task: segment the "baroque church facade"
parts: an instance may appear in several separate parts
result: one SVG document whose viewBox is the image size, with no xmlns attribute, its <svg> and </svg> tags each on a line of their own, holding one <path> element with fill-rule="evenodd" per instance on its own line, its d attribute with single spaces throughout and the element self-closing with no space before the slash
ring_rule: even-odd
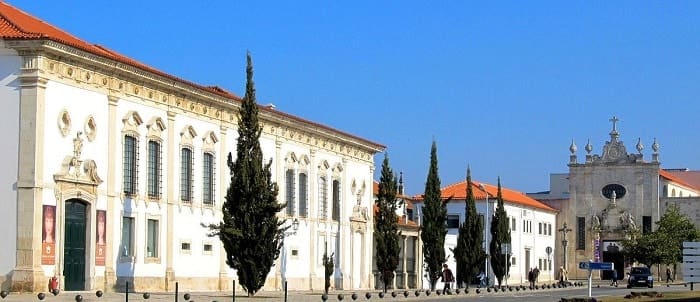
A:
<svg viewBox="0 0 700 302">
<path fill-rule="evenodd" d="M 5 245 L 0 251 L 0 286 L 3 290 L 26 291 L 45 291 L 49 278 L 56 277 L 62 290 L 122 290 L 129 281 L 135 290 L 174 290 L 176 281 L 186 290 L 229 290 L 236 275 L 225 263 L 224 251 L 217 237 L 209 237 L 205 225 L 221 221 L 221 205 L 231 178 L 225 161 L 229 152 L 235 153 L 240 98 L 218 87 L 203 86 L 160 71 L 98 45 L 87 43 L 2 1 L 0 11 L 0 95 L 5 104 L 0 119 L 7 141 L 17 142 L 17 148 L 3 148 L 0 195 L 5 210 L 0 213 L 4 231 L 0 235 Z M 372 288 L 372 220 L 374 155 L 385 148 L 380 144 L 261 105 L 260 115 L 263 131 L 260 141 L 264 156 L 273 160 L 272 175 L 280 188 L 279 201 L 290 204 L 280 215 L 297 230 L 287 234 L 281 257 L 268 276 L 265 289 L 280 289 L 286 280 L 290 289 L 306 290 L 323 289 L 323 252 L 335 255 L 334 287 L 340 289 Z"/>
</svg>

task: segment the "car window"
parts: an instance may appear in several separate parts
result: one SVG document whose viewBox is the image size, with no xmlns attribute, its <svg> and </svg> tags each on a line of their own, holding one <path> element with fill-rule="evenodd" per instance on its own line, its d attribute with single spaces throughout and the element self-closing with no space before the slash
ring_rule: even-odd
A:
<svg viewBox="0 0 700 302">
<path fill-rule="evenodd" d="M 648 274 L 648 272 L 649 272 L 647 268 L 632 268 L 631 274 Z"/>
</svg>

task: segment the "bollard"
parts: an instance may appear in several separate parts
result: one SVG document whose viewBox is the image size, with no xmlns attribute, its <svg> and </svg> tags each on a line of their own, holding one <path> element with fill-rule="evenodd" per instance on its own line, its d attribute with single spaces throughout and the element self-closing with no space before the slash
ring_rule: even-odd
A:
<svg viewBox="0 0 700 302">
<path fill-rule="evenodd" d="M 405 298 L 407 298 L 409 296 L 409 292 L 408 291 L 404 291 L 404 293 L 403 293 Z"/>
<path fill-rule="evenodd" d="M 188 293 L 185 293 L 183 296 L 183 297 L 185 301 L 189 301 L 191 297 L 192 296 Z"/>
<path fill-rule="evenodd" d="M 146 298 L 146 300 L 150 298 L 150 294 L 146 292 L 147 293 L 143 293 L 143 295 L 142 295 L 145 300 Z"/>
<path fill-rule="evenodd" d="M 179 282 L 175 282 L 175 302 L 178 302 L 178 296 L 179 286 Z"/>
<path fill-rule="evenodd" d="M 338 300 L 341 301 L 344 299 L 344 295 L 342 294 L 338 294 L 337 297 Z"/>
<path fill-rule="evenodd" d="M 50 292 L 55 296 L 57 296 L 60 292 L 61 291 L 57 288 L 55 288 Z"/>
<path fill-rule="evenodd" d="M 323 302 L 327 301 L 328 297 L 327 294 L 323 293 L 321 297 L 322 301 L 325 301 Z"/>
<path fill-rule="evenodd" d="M 4 299 L 8 296 L 9 292 L 7 291 L 3 291 L 5 290 L 1 291 L 0 292 L 0 298 Z"/>
<path fill-rule="evenodd" d="M 379 296 L 380 299 L 383 299 L 384 297 L 384 292 L 379 292 L 378 296 Z"/>
<path fill-rule="evenodd" d="M 236 290 L 236 282 L 237 281 L 233 280 L 233 287 L 232 292 L 233 290 L 232 298 L 232 302 L 235 302 Z"/>
<path fill-rule="evenodd" d="M 415 291 L 415 296 L 418 297 L 420 296 L 420 291 L 418 290 Z"/>
<path fill-rule="evenodd" d="M 286 280 L 284 282 L 284 302 L 287 302 L 288 298 L 288 286 L 287 288 L 288 284 Z"/>
<path fill-rule="evenodd" d="M 481 293 L 481 289 L 479 288 L 477 288 L 476 291 L 477 294 L 480 294 Z"/>
<path fill-rule="evenodd" d="M 42 292 L 40 292 L 37 296 L 38 299 L 40 300 L 44 300 L 45 298 L 45 294 Z"/>
<path fill-rule="evenodd" d="M 101 298 L 103 296 L 103 292 L 101 290 L 97 290 L 95 294 L 96 294 L 97 298 Z"/>
<path fill-rule="evenodd" d="M 125 283 L 125 302 L 128 302 L 129 300 L 129 283 L 127 280 Z"/>
<path fill-rule="evenodd" d="M 430 296 L 431 292 L 429 289 L 425 291 L 426 295 L 426 296 Z"/>
<path fill-rule="evenodd" d="M 358 296 L 356 293 L 353 293 L 351 296 L 351 297 L 353 301 L 357 300 Z"/>
<path fill-rule="evenodd" d="M 455 291 L 456 294 L 459 295 L 461 291 L 460 287 L 459 289 L 458 287 Z"/>
<path fill-rule="evenodd" d="M 78 302 L 82 302 L 83 300 L 83 299 L 82 295 L 79 294 L 75 296 L 75 301 Z"/>
<path fill-rule="evenodd" d="M 365 295 L 366 299 L 369 300 L 372 296 L 373 295 L 369 292 L 368 291 Z"/>
</svg>

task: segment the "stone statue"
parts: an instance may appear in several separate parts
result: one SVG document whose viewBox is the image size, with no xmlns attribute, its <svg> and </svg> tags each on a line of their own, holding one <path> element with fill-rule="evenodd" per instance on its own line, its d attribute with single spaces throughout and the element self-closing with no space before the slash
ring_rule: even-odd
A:
<svg viewBox="0 0 700 302">
<path fill-rule="evenodd" d="M 592 229 L 595 230 L 600 230 L 601 226 L 601 224 L 600 219 L 598 215 L 594 214 L 592 217 Z"/>
<path fill-rule="evenodd" d="M 83 139 L 80 137 L 82 133 L 81 131 L 78 131 L 76 136 L 77 137 L 73 139 L 74 147 L 74 157 L 78 158 L 79 159 L 82 153 Z"/>
</svg>

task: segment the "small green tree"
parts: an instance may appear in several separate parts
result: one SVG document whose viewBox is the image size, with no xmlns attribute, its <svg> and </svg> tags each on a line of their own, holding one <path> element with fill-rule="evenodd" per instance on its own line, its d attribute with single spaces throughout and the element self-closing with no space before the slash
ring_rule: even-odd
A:
<svg viewBox="0 0 700 302">
<path fill-rule="evenodd" d="M 478 273 L 485 256 L 482 246 L 483 242 L 483 226 L 480 221 L 476 208 L 475 200 L 473 191 L 470 168 L 468 167 L 467 171 L 466 188 L 465 213 L 465 221 L 460 225 L 458 238 L 456 247 L 452 250 L 456 261 L 456 280 L 459 287 L 463 282 L 468 289 L 471 280 Z"/>
<path fill-rule="evenodd" d="M 264 159 L 259 141 L 262 130 L 259 123 L 253 76 L 252 58 L 248 52 L 246 72 L 247 76 L 246 91 L 239 113 L 237 151 L 235 163 L 230 152 L 227 163 L 231 173 L 231 181 L 222 207 L 223 217 L 219 225 L 209 225 L 213 235 L 219 237 L 226 252 L 226 263 L 237 272 L 239 283 L 251 298 L 263 286 L 272 266 L 279 255 L 285 229 L 276 214 L 286 206 L 277 202 L 278 186 L 272 181 L 271 172 L 272 159 L 263 166 Z"/>
<path fill-rule="evenodd" d="M 430 284 L 430 288 L 434 291 L 437 280 L 440 278 L 442 266 L 445 262 L 445 247 L 444 243 L 447 232 L 446 219 L 447 221 L 447 213 L 446 204 L 449 200 L 443 201 L 441 195 L 440 181 L 438 173 L 437 150 L 435 141 L 433 141 L 431 149 L 430 164 L 425 188 L 424 197 L 423 217 L 421 227 L 421 237 L 423 244 L 423 254 L 426 271 Z"/>
<path fill-rule="evenodd" d="M 498 179 L 497 203 L 497 207 L 491 223 L 491 239 L 490 248 L 492 269 L 500 287 L 503 279 L 507 274 L 509 267 L 509 260 L 506 254 L 502 253 L 502 246 L 506 243 L 511 244 L 511 234 L 509 226 L 509 220 L 504 207 L 500 177 Z"/>
<path fill-rule="evenodd" d="M 327 255 L 327 250 L 325 250 L 324 253 L 323 257 L 324 273 L 324 291 L 327 295 L 328 294 L 331 283 L 331 277 L 333 273 L 334 269 L 334 260 L 333 262 L 334 253 L 331 254 L 330 257 Z"/>
<path fill-rule="evenodd" d="M 680 210 L 675 204 L 671 204 L 661 218 L 657 223 L 658 227 L 656 231 L 664 243 L 664 248 L 669 255 L 662 264 L 675 264 L 682 261 L 683 242 L 697 240 L 700 236 L 698 229 L 692 221 L 684 214 Z"/>
<path fill-rule="evenodd" d="M 374 234 L 376 254 L 375 259 L 378 271 L 381 273 L 381 278 L 386 293 L 388 284 L 391 284 L 394 277 L 394 272 L 398 266 L 399 262 L 400 247 L 399 242 L 401 233 L 398 229 L 398 217 L 396 213 L 398 204 L 397 199 L 397 180 L 393 172 L 390 168 L 388 154 L 386 154 L 383 162 L 376 203 L 378 211 L 375 217 L 375 230 Z"/>
</svg>

